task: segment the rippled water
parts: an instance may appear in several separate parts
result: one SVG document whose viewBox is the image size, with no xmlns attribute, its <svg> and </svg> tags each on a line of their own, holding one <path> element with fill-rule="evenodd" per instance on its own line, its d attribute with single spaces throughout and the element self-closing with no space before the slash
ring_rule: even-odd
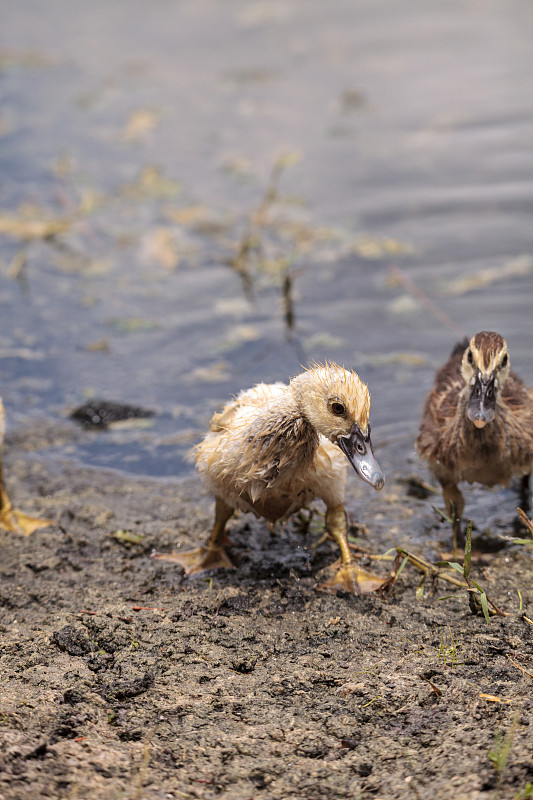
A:
<svg viewBox="0 0 533 800">
<path fill-rule="evenodd" d="M 371 387 L 373 436 L 383 467 L 395 475 L 414 469 L 413 443 L 424 398 L 436 369 L 460 336 L 485 328 L 500 330 L 508 340 L 514 367 L 532 382 L 533 196 L 533 5 L 526 0 L 432 2 L 397 0 L 316 0 L 140 2 L 51 2 L 4 3 L 0 50 L 0 312 L 0 380 L 12 431 L 37 423 L 62 431 L 42 438 L 41 458 L 71 457 L 84 464 L 158 476 L 187 474 L 192 466 L 183 457 L 205 428 L 212 411 L 234 393 L 258 381 L 285 380 L 309 360 L 333 359 L 356 369 Z M 71 409 L 94 396 L 142 406 L 157 412 L 149 427 L 80 433 L 66 418 Z"/>
</svg>

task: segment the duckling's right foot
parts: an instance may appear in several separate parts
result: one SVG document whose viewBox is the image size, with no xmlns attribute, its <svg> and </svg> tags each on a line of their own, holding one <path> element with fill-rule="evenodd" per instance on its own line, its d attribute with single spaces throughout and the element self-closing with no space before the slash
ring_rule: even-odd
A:
<svg viewBox="0 0 533 800">
<path fill-rule="evenodd" d="M 219 568 L 235 568 L 225 550 L 221 545 L 216 547 L 200 547 L 190 551 L 186 551 L 179 553 L 155 553 L 151 556 L 156 559 L 169 561 L 180 564 L 184 568 L 186 575 L 192 575 L 207 570 Z"/>
<path fill-rule="evenodd" d="M 328 580 L 316 587 L 318 590 L 333 593 L 340 589 L 355 595 L 370 593 L 385 587 L 389 579 L 370 572 L 364 569 L 353 562 L 341 564 L 332 577 Z M 339 562 L 335 562 L 332 568 L 335 568 L 339 566 Z"/>
<path fill-rule="evenodd" d="M 4 530 L 26 536 L 41 528 L 48 527 L 55 524 L 54 520 L 50 519 L 43 519 L 30 516 L 19 510 L 11 507 L 0 510 L 0 528 Z"/>
</svg>

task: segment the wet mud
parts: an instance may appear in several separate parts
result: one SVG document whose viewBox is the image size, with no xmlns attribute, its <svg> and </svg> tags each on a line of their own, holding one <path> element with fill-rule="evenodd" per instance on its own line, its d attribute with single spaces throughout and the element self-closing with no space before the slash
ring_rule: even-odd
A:
<svg viewBox="0 0 533 800">
<path fill-rule="evenodd" d="M 196 477 L 180 481 L 152 481 L 64 464 L 51 468 L 11 444 L 6 455 L 7 484 L 18 506 L 30 513 L 56 517 L 59 523 L 25 538 L 2 531 L 0 671 L 2 684 L 0 798 L 130 798 L 236 798 L 430 798 L 473 800 L 529 797 L 533 773 L 531 754 L 533 715 L 533 613 L 531 548 L 509 546 L 494 554 L 476 554 L 471 574 L 509 616 L 474 615 L 464 593 L 440 580 L 417 591 L 421 574 L 408 563 L 387 595 L 326 595 L 316 589 L 319 575 L 338 556 L 332 542 L 320 543 L 320 513 L 306 525 L 296 518 L 275 533 L 247 514 L 230 523 L 234 569 L 187 578 L 177 565 L 152 560 L 151 553 L 205 540 L 214 506 Z M 378 495 L 375 518 L 402 519 L 404 533 L 431 518 L 425 549 L 445 544 L 450 531 L 436 520 L 428 499 L 409 496 L 409 484 L 391 477 L 388 494 Z M 352 525 L 352 533 L 366 553 L 383 553 L 394 544 L 386 527 Z M 386 575 L 392 562 L 374 562 L 367 554 L 361 562 Z M 356 519 L 356 493 L 350 492 L 351 516 Z"/>
</svg>

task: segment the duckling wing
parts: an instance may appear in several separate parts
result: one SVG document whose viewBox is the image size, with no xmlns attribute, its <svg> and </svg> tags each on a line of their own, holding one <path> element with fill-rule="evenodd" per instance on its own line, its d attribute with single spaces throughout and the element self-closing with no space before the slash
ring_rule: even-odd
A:
<svg viewBox="0 0 533 800">
<path fill-rule="evenodd" d="M 238 404 L 234 403 L 225 406 L 221 412 L 215 412 L 209 423 L 209 430 L 214 433 L 219 433 L 225 430 L 229 426 L 231 425 L 231 420 L 234 416 L 238 408 Z"/>
<path fill-rule="evenodd" d="M 245 409 L 248 407 L 259 409 L 266 408 L 272 401 L 280 397 L 288 388 L 285 384 L 281 383 L 267 384 L 261 383 L 248 390 L 243 390 L 232 402 L 227 404 L 221 412 L 216 412 L 211 419 L 209 426 L 212 432 L 219 433 L 225 430 L 230 430 L 233 424 L 238 425 L 237 420 L 233 422 L 234 418 L 242 412 L 243 416 L 247 416 Z"/>
<path fill-rule="evenodd" d="M 511 371 L 502 389 L 502 396 L 506 403 L 517 413 L 526 418 L 533 416 L 533 390 L 525 385 L 522 379 L 515 373 Z"/>
<path fill-rule="evenodd" d="M 533 390 L 525 385 L 521 378 L 516 373 L 511 372 L 502 389 L 503 411 L 503 419 L 511 460 L 518 465 L 528 466 L 533 460 Z"/>
<path fill-rule="evenodd" d="M 296 408 L 292 394 L 285 384 L 262 384 L 243 392 L 219 414 L 213 418 L 210 431 L 196 449 L 198 469 L 213 492 L 230 504 L 257 510 L 262 515 L 274 518 L 274 512 L 265 513 L 266 507 L 286 510 L 294 505 L 296 495 L 305 489 L 305 476 L 318 442 L 317 434 Z"/>
<path fill-rule="evenodd" d="M 459 386 L 459 392 L 464 382 L 461 373 L 461 366 L 465 345 L 467 346 L 469 342 L 465 341 L 457 344 L 447 362 L 436 372 L 433 393 L 442 399 L 449 396 L 457 398 Z"/>
<path fill-rule="evenodd" d="M 455 437 L 455 424 L 457 408 L 460 394 L 464 384 L 461 374 L 461 364 L 463 351 L 462 344 L 457 345 L 448 361 L 437 372 L 434 386 L 428 395 L 425 402 L 419 434 L 415 444 L 416 448 L 421 456 L 429 460 L 440 459 L 446 452 L 450 444 L 450 438 Z"/>
<path fill-rule="evenodd" d="M 239 476 L 252 470 L 251 453 L 254 449 L 264 449 L 267 441 L 272 438 L 272 431 L 276 415 L 273 405 L 283 404 L 283 399 L 288 393 L 288 387 L 280 383 L 275 384 L 260 384 L 242 392 L 220 412 L 215 413 L 210 422 L 210 429 L 202 441 L 192 450 L 196 455 L 197 466 L 201 473 L 223 474 Z M 258 466 L 264 469 L 265 455 Z"/>
</svg>

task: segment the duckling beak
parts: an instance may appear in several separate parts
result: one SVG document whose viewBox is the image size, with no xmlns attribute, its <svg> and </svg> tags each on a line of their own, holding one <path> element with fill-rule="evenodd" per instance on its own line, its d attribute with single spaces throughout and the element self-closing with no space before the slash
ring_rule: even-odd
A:
<svg viewBox="0 0 533 800">
<path fill-rule="evenodd" d="M 384 483 L 384 476 L 379 465 L 374 456 L 370 436 L 370 426 L 365 437 L 357 424 L 355 422 L 349 435 L 340 435 L 337 439 L 337 443 L 346 456 L 360 478 L 378 490 L 382 490 Z"/>
<path fill-rule="evenodd" d="M 493 372 L 485 381 L 479 371 L 471 392 L 468 406 L 467 415 L 470 421 L 478 428 L 482 428 L 494 419 L 496 402 L 495 376 Z"/>
</svg>

